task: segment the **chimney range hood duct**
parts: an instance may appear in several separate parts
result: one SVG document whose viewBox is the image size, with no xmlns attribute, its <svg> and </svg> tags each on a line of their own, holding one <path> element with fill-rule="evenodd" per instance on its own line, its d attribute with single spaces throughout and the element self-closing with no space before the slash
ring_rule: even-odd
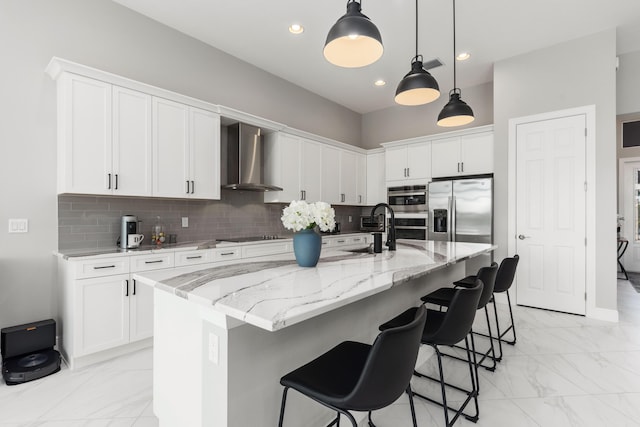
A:
<svg viewBox="0 0 640 427">
<path fill-rule="evenodd" d="M 227 160 L 226 164 L 227 168 L 227 184 L 222 185 L 221 189 L 240 190 L 261 192 L 272 191 L 279 191 L 283 190 L 282 188 L 264 183 L 263 178 L 262 137 L 260 128 L 242 123 L 239 123 L 228 126 L 227 141 Z"/>
</svg>

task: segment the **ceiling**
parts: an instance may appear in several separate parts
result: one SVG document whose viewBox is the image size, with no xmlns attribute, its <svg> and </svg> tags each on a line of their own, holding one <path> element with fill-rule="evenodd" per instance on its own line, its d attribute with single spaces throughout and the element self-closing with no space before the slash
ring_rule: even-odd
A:
<svg viewBox="0 0 640 427">
<path fill-rule="evenodd" d="M 411 60 L 415 53 L 415 0 L 367 0 L 362 2 L 362 12 L 372 20 L 381 32 L 385 50 L 381 60 L 364 68 L 348 69 L 333 66 L 324 59 L 322 51 L 327 33 L 336 20 L 346 12 L 347 0 L 226 0 L 112 0 L 286 80 L 362 114 L 392 106 L 397 84 L 410 69 Z M 506 58 L 617 27 L 617 55 L 640 50 L 640 1 L 632 0 L 457 0 L 456 5 L 456 50 L 471 52 L 470 60 L 457 63 L 458 86 L 463 88 L 493 81 L 493 63 Z M 436 58 L 445 64 L 430 71 L 439 83 L 444 98 L 453 85 L 453 59 L 452 0 L 420 1 L 418 10 L 419 28 L 418 52 L 426 61 Z M 300 35 L 291 35 L 287 29 L 293 22 L 303 25 L 306 30 Z M 381 87 L 373 86 L 376 79 L 383 79 L 388 83 Z"/>
</svg>

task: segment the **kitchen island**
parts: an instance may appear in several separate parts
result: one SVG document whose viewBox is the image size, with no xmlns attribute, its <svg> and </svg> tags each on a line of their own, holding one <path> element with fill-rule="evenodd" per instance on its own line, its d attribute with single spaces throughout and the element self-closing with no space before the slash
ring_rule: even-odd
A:
<svg viewBox="0 0 640 427">
<path fill-rule="evenodd" d="M 316 268 L 297 267 L 292 253 L 262 257 L 245 262 L 209 266 L 203 265 L 134 274 L 135 279 L 154 288 L 154 411 L 163 426 L 276 426 L 282 389 L 278 381 L 282 375 L 317 356 L 343 340 L 371 342 L 377 334 L 378 325 L 418 302 L 419 297 L 440 287 L 447 286 L 464 275 L 464 260 L 495 250 L 493 245 L 469 243 L 398 241 L 397 251 L 372 254 L 339 250 L 324 251 Z M 285 425 L 322 425 L 333 416 L 327 409 L 293 393 L 289 399 Z"/>
</svg>

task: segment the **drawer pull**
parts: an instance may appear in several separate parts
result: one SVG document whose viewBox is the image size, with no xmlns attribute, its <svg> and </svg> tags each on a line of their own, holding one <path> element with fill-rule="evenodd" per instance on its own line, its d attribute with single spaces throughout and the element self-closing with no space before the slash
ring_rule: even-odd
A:
<svg viewBox="0 0 640 427">
<path fill-rule="evenodd" d="M 196 259 L 200 259 L 203 257 L 200 255 L 198 256 L 187 256 L 186 258 L 187 260 Z"/>
<path fill-rule="evenodd" d="M 161 260 L 155 260 L 151 261 L 145 261 L 145 265 L 146 264 L 163 263 L 165 261 Z"/>
<path fill-rule="evenodd" d="M 345 243 L 345 240 L 337 240 L 338 243 Z"/>
<path fill-rule="evenodd" d="M 105 266 L 96 266 L 92 267 L 96 270 L 101 269 L 115 268 L 117 266 L 113 265 L 109 265 Z"/>
<path fill-rule="evenodd" d="M 236 253 L 234 252 L 225 252 L 220 254 L 222 256 L 234 255 Z"/>
</svg>

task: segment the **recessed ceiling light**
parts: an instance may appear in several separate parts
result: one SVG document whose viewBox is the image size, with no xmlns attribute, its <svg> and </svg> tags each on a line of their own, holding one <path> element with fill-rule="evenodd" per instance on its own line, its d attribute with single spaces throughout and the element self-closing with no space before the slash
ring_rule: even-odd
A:
<svg viewBox="0 0 640 427">
<path fill-rule="evenodd" d="M 386 85 L 386 81 L 381 79 L 374 81 L 374 85 L 378 86 L 382 86 Z"/>
<path fill-rule="evenodd" d="M 458 61 L 462 61 L 466 60 L 470 58 L 470 53 L 466 52 L 460 52 L 456 57 L 456 58 Z"/>
<path fill-rule="evenodd" d="M 298 24 L 293 24 L 289 26 L 289 32 L 291 32 L 293 34 L 299 34 L 303 33 L 304 29 L 304 28 L 302 25 Z"/>
</svg>

